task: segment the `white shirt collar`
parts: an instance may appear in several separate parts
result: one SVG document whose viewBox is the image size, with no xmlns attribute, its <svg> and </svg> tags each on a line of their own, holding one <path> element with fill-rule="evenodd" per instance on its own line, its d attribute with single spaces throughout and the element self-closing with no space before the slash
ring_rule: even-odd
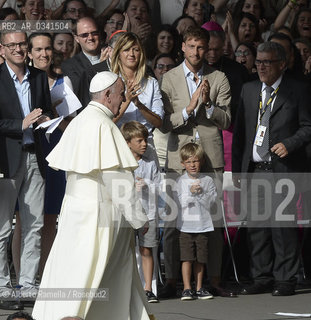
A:
<svg viewBox="0 0 311 320">
<path fill-rule="evenodd" d="M 274 91 L 278 88 L 282 80 L 283 74 L 282 74 L 271 87 L 275 90 Z M 263 92 L 266 88 L 267 87 L 269 86 L 264 83 L 262 83 L 262 87 L 261 92 Z"/>
<path fill-rule="evenodd" d="M 182 64 L 185 76 L 185 78 L 190 77 L 193 79 L 194 74 L 187 66 L 185 62 L 185 59 Z M 203 74 L 203 70 L 204 66 L 203 64 L 201 68 L 197 73 L 198 77 L 201 78 Z"/>
<path fill-rule="evenodd" d="M 11 77 L 15 82 L 17 79 L 17 75 L 15 73 L 10 67 L 7 62 L 6 60 L 5 62 Z M 29 70 L 26 64 L 25 66 L 25 72 L 23 80 L 25 79 L 29 79 L 28 78 L 30 74 Z"/>
</svg>

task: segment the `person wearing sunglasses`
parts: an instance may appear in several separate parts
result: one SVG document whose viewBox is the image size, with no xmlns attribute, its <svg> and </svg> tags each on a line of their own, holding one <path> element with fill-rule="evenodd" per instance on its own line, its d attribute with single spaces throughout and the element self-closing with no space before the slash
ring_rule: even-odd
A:
<svg viewBox="0 0 311 320">
<path fill-rule="evenodd" d="M 171 55 L 167 53 L 164 53 L 157 55 L 154 61 L 153 70 L 154 73 L 158 81 L 160 82 L 162 78 L 163 74 L 167 72 L 176 66 L 176 63 Z"/>
<path fill-rule="evenodd" d="M 158 55 L 154 60 L 153 71 L 157 80 L 158 80 L 159 84 L 161 83 L 163 74 L 164 74 L 175 67 L 176 63 L 171 55 L 166 53 Z M 166 159 L 167 148 L 167 144 L 169 133 L 163 133 L 157 128 L 153 131 L 154 141 L 155 147 L 159 161 L 160 169 L 164 170 Z"/>
<path fill-rule="evenodd" d="M 84 108 L 90 101 L 89 90 L 89 85 L 92 78 L 97 72 L 108 71 L 108 67 L 105 61 L 101 62 L 100 57 L 101 50 L 100 43 L 100 33 L 97 25 L 94 19 L 90 17 L 85 17 L 78 20 L 76 25 L 74 38 L 81 48 L 81 52 L 63 62 L 61 67 L 64 75 L 68 76 L 72 83 L 74 92 L 79 99 Z"/>
</svg>

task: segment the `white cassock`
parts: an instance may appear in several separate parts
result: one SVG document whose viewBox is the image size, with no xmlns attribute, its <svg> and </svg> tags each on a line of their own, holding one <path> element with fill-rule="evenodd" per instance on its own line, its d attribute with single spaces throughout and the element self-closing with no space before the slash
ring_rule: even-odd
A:
<svg viewBox="0 0 311 320">
<path fill-rule="evenodd" d="M 58 320 L 66 316 L 79 316 L 86 320 L 108 319 L 115 320 L 150 320 L 146 307 L 146 297 L 138 275 L 135 256 L 133 230 L 142 227 L 148 219 L 139 207 L 139 202 L 133 197 L 134 183 L 132 172 L 137 166 L 137 162 L 134 158 L 117 126 L 113 123 L 111 111 L 101 104 L 91 101 L 87 107 L 70 123 L 59 142 L 47 158 L 50 167 L 67 171 L 67 184 L 60 215 L 57 235 L 46 264 L 41 283 L 39 294 L 33 310 L 33 317 L 38 320 Z M 40 298 L 53 288 L 61 289 L 64 294 L 72 295 L 69 289 L 98 288 L 108 289 L 107 301 L 87 299 L 69 299 L 61 297 L 58 302 Z M 120 200 L 124 205 L 119 206 Z"/>
</svg>

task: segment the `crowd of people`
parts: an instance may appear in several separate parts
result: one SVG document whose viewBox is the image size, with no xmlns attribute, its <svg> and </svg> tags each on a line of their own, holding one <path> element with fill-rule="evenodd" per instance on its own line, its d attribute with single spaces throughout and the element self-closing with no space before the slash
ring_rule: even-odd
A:
<svg viewBox="0 0 311 320">
<path fill-rule="evenodd" d="M 124 1 L 74 0 L 0 0 L 0 21 L 71 20 L 72 32 L 0 32 L 0 173 L 4 175 L 0 180 L 0 309 L 22 310 L 26 302 L 38 292 L 38 280 L 46 288 L 72 287 L 91 288 L 109 287 L 111 298 L 123 287 L 128 294 L 121 308 L 112 301 L 103 309 L 99 302 L 37 301 L 34 310 L 35 319 L 53 319 L 70 314 L 91 320 L 104 309 L 113 319 L 125 319 L 129 313 L 136 319 L 150 319 L 144 302 L 155 303 L 164 298 L 176 297 L 178 280 L 182 277 L 183 285 L 181 300 L 206 299 L 269 292 L 274 296 L 294 295 L 302 260 L 306 275 L 311 275 L 310 230 L 303 230 L 303 249 L 300 243 L 296 220 L 302 210 L 307 216 L 310 206 L 310 191 L 308 187 L 296 189 L 285 212 L 295 216 L 293 225 L 275 225 L 278 206 L 286 197 L 271 194 L 271 206 L 267 207 L 267 193 L 249 187 L 247 183 L 266 176 L 273 189 L 277 188 L 276 175 L 287 176 L 309 172 L 311 168 L 311 6 L 308 0 L 128 0 Z M 245 212 L 248 221 L 247 240 L 250 262 L 249 273 L 252 283 L 235 292 L 225 287 L 222 278 L 224 244 L 223 219 Z M 104 204 L 116 202 L 111 183 L 116 175 L 133 185 L 141 204 L 140 208 L 132 197 L 129 205 L 136 213 L 131 215 L 121 210 L 108 210 Z M 60 119 L 58 126 L 51 134 L 35 128 L 61 116 L 59 107 L 67 98 L 67 94 L 76 96 L 82 107 Z M 162 241 L 164 257 L 165 285 L 158 290 L 151 284 L 158 264 L 153 255 L 159 244 L 159 218 L 164 222 Z M 122 229 L 126 223 L 136 230 L 141 261 L 143 291 L 138 288 L 139 275 L 133 263 L 133 234 Z M 233 203 L 231 195 L 224 190 L 224 172 L 232 172 L 232 185 L 246 197 L 245 203 Z M 7 252 L 14 216 L 16 220 L 12 242 L 12 257 L 16 277 L 13 284 Z M 263 223 L 252 224 L 252 210 L 256 205 L 258 215 L 267 217 Z M 98 217 L 102 211 L 109 217 L 119 217 L 119 224 Z M 3 299 L 17 290 L 22 300 Z M 84 266 L 84 271 L 73 268 L 80 260 Z M 103 222 L 110 232 L 101 232 Z M 61 91 L 63 96 L 55 98 L 55 91 Z M 132 171 L 134 180 L 124 174 Z M 127 302 L 136 306 L 127 309 Z M 168 181 L 175 180 L 172 189 Z M 192 273 L 196 283 L 192 287 Z M 122 255 L 115 248 L 122 248 Z"/>
</svg>

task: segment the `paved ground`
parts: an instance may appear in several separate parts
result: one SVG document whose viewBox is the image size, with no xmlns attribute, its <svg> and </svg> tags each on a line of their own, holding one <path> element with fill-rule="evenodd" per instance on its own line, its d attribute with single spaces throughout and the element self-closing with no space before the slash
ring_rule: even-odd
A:
<svg viewBox="0 0 311 320">
<path fill-rule="evenodd" d="M 278 319 L 282 320 L 289 319 L 302 319 L 295 317 L 286 317 L 274 315 L 275 312 L 306 313 L 311 313 L 311 290 L 289 297 L 273 297 L 269 294 L 264 294 L 253 296 L 240 296 L 237 298 L 221 298 L 217 297 L 212 300 L 208 300 L 204 301 L 200 300 L 184 302 L 177 300 L 171 300 L 161 301 L 158 306 L 152 305 L 152 310 L 158 320 L 190 320 L 194 319 L 207 320 L 267 320 Z"/>
<path fill-rule="evenodd" d="M 240 296 L 237 298 L 221 298 L 217 297 L 211 300 L 204 301 L 200 300 L 183 302 L 178 299 L 164 300 L 157 304 L 150 305 L 152 311 L 155 315 L 157 320 L 272 320 L 276 319 L 283 320 L 291 320 L 303 319 L 299 317 L 279 316 L 273 314 L 277 312 L 298 313 L 307 313 L 311 314 L 311 289 L 300 289 L 295 296 L 285 297 L 272 297 L 271 294 L 264 294 L 252 296 Z M 0 309 L 0 320 L 5 320 L 10 313 Z M 104 315 L 100 320 L 120 320 L 118 319 L 107 319 Z M 25 311 L 32 312 L 29 308 Z"/>
</svg>

